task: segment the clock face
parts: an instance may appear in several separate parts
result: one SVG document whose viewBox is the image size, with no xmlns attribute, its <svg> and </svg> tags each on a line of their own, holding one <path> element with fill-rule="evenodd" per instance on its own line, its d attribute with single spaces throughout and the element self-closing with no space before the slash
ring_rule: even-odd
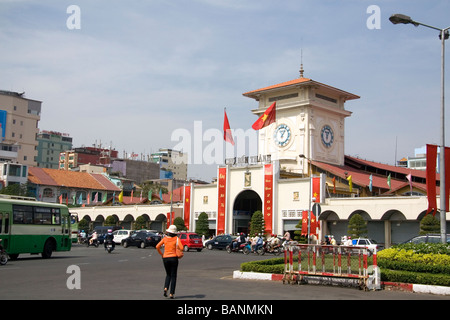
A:
<svg viewBox="0 0 450 320">
<path fill-rule="evenodd" d="M 290 129 L 287 125 L 283 124 L 280 124 L 276 129 L 274 133 L 274 140 L 277 145 L 282 147 L 287 145 L 289 142 L 291 137 L 291 133 Z"/>
<path fill-rule="evenodd" d="M 322 142 L 326 148 L 330 148 L 332 145 L 334 141 L 334 135 L 333 131 L 329 125 L 326 125 L 322 128 L 321 133 L 321 138 Z"/>
</svg>

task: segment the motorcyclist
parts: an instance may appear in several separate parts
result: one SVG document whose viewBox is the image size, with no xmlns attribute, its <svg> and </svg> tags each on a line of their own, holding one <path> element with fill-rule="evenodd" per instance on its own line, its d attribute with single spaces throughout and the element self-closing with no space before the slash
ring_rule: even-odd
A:
<svg viewBox="0 0 450 320">
<path fill-rule="evenodd" d="M 276 234 L 275 235 L 274 233 L 273 238 L 271 242 L 271 249 L 272 251 L 276 248 L 280 246 L 280 240 Z"/>
<path fill-rule="evenodd" d="M 112 245 L 113 250 L 115 247 L 115 242 L 113 240 L 114 237 L 112 233 L 112 229 L 109 229 L 108 228 L 107 233 L 105 237 L 104 245 L 105 249 L 107 248 L 107 244 L 109 243 L 113 244 Z"/>
<path fill-rule="evenodd" d="M 254 239 L 254 243 L 255 243 L 253 248 L 251 249 L 254 251 L 256 251 L 263 246 L 263 239 L 259 233 L 258 235 L 256 235 Z"/>
<path fill-rule="evenodd" d="M 98 237 L 97 233 L 94 229 L 94 231 L 92 235 L 90 241 L 89 239 L 89 244 L 92 245 L 94 241 L 97 241 L 97 237 Z"/>
<path fill-rule="evenodd" d="M 266 250 L 270 252 L 272 251 L 272 242 L 274 238 L 274 234 L 271 234 L 269 238 L 266 241 Z"/>
<path fill-rule="evenodd" d="M 83 230 L 82 229 L 79 235 L 80 239 L 79 238 L 79 243 L 84 243 L 86 238 L 86 232 Z"/>
<path fill-rule="evenodd" d="M 233 243 L 233 249 L 239 249 L 240 245 L 246 242 L 244 233 L 240 233 L 240 234 L 237 239 L 236 238 L 234 242 Z"/>
</svg>

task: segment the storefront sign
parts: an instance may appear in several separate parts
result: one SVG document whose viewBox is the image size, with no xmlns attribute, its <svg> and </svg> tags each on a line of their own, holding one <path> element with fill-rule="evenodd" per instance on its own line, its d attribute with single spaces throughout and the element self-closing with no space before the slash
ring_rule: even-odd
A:
<svg viewBox="0 0 450 320">
<path fill-rule="evenodd" d="M 230 158 L 225 159 L 225 164 L 228 165 L 234 166 L 245 165 L 249 165 L 267 163 L 271 162 L 271 155 L 260 155 L 256 156 L 245 156 Z"/>
</svg>

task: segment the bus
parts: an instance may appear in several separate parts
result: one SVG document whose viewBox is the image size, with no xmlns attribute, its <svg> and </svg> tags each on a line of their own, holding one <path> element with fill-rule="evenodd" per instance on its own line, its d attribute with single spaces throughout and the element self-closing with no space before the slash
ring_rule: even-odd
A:
<svg viewBox="0 0 450 320">
<path fill-rule="evenodd" d="M 51 203 L 39 202 L 32 198 L 0 195 L 0 236 L 4 248 L 12 260 L 16 259 L 21 253 L 40 254 L 46 259 L 50 258 L 54 251 L 70 251 L 71 247 L 71 241 L 70 218 L 68 208 L 64 205 Z"/>
</svg>

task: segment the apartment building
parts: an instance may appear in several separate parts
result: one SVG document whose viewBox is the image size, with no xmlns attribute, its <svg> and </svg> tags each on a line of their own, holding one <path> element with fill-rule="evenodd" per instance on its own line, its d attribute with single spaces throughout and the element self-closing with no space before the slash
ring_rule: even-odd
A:
<svg viewBox="0 0 450 320">
<path fill-rule="evenodd" d="M 0 142 L 11 145 L 16 144 L 18 147 L 18 151 L 17 161 L 25 165 L 33 166 L 37 166 L 37 136 L 39 132 L 38 123 L 40 121 L 41 107 L 42 102 L 35 100 L 25 98 L 25 94 L 15 92 L 0 90 L 0 123 L 1 127 L 0 134 Z"/>
<path fill-rule="evenodd" d="M 72 137 L 69 136 L 69 134 L 52 131 L 43 130 L 37 135 L 38 147 L 37 166 L 44 168 L 58 169 L 59 167 L 60 153 L 72 149 Z"/>
</svg>

